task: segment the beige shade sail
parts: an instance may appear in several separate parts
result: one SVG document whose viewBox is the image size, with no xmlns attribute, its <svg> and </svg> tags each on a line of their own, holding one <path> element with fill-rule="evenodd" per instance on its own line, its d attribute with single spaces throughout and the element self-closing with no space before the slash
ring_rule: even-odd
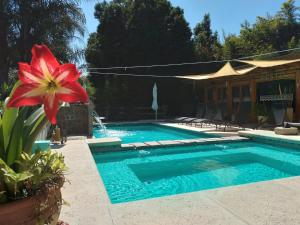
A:
<svg viewBox="0 0 300 225">
<path fill-rule="evenodd" d="M 234 67 L 232 67 L 230 62 L 227 62 L 224 66 L 213 75 L 215 77 L 220 77 L 234 75 L 239 75 L 237 71 L 232 68 Z"/>
<path fill-rule="evenodd" d="M 181 76 L 176 76 L 176 78 L 188 79 L 193 80 L 202 80 L 209 79 L 209 77 L 210 77 L 214 74 L 205 74 L 201 75 L 197 75 Z"/>
<path fill-rule="evenodd" d="M 295 59 L 297 60 L 273 60 L 269 61 L 263 60 L 239 60 L 237 61 L 241 62 L 258 67 L 265 68 L 269 67 L 273 67 L 282 65 L 289 64 L 297 62 L 300 62 L 300 59 Z"/>
<path fill-rule="evenodd" d="M 243 75 L 251 71 L 257 67 L 255 66 L 254 66 L 242 69 L 236 70 L 231 66 L 230 62 L 227 62 L 222 68 L 215 73 L 198 75 L 182 76 L 177 76 L 177 78 L 189 79 L 194 80 L 203 80 L 214 79 L 229 76 L 234 76 Z"/>
</svg>

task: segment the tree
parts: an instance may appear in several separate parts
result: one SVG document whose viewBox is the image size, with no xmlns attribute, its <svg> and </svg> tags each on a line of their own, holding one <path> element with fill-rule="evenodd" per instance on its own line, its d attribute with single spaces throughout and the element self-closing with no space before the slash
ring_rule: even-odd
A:
<svg viewBox="0 0 300 225">
<path fill-rule="evenodd" d="M 145 1 L 123 0 L 114 0 L 109 3 L 105 2 L 99 3 L 95 6 L 95 16 L 99 21 L 98 31 L 90 36 L 86 52 L 86 58 L 88 63 L 99 66 L 134 65 L 144 64 L 163 63 L 185 60 L 190 60 L 192 56 L 191 32 L 184 18 L 182 9 L 172 7 L 167 0 L 153 0 Z M 92 56 L 97 55 L 96 59 Z"/>
<path fill-rule="evenodd" d="M 95 7 L 95 16 L 99 21 L 97 32 L 90 35 L 85 55 L 87 61 L 91 67 L 101 67 L 141 65 L 163 64 L 187 61 L 193 61 L 193 47 L 191 37 L 192 33 L 183 15 L 183 10 L 178 7 L 173 7 L 168 0 L 112 0 L 114 1 L 98 3 Z M 107 76 L 102 76 L 98 74 L 92 74 L 91 79 L 97 89 L 97 99 L 107 99 L 105 104 L 109 106 L 114 104 L 119 105 L 141 105 L 151 101 L 151 92 L 153 84 L 153 79 L 132 78 Z M 162 75 L 171 75 L 184 74 L 184 71 L 179 68 L 138 68 L 140 69 L 113 70 L 114 73 L 153 74 Z M 163 96 L 167 99 L 173 98 L 170 85 L 170 82 L 165 82 L 160 80 L 161 90 L 165 92 Z M 113 91 L 114 96 L 108 95 L 108 90 Z M 188 68 L 184 68 L 186 73 Z"/>
<path fill-rule="evenodd" d="M 202 22 L 198 23 L 196 26 L 194 30 L 194 45 L 195 51 L 197 58 L 198 59 L 202 61 L 207 61 L 216 60 L 221 58 L 222 50 L 221 52 L 222 47 L 218 39 L 218 33 L 211 30 L 211 21 L 210 16 L 209 14 L 205 14 Z"/>
<path fill-rule="evenodd" d="M 287 0 L 282 6 L 279 12 L 274 15 L 275 16 L 268 15 L 264 17 L 257 17 L 256 22 L 251 26 L 247 21 L 242 24 L 239 36 L 231 35 L 225 38 L 224 47 L 224 51 L 223 51 L 225 58 L 234 57 L 234 58 L 239 57 L 266 53 L 283 50 L 300 46 L 300 38 L 299 7 L 295 7 L 295 0 Z M 273 57 L 273 55 L 269 55 L 266 57 Z"/>
<path fill-rule="evenodd" d="M 12 6 L 11 5 L 11 1 L 5 1 L 1 0 L 0 3 L 0 28 L 1 26 L 0 33 L 0 50 L 1 48 L 0 55 L 0 84 L 3 82 L 8 80 L 8 69 L 9 71 L 8 58 L 9 49 L 8 40 L 8 35 L 11 29 L 12 29 L 11 22 L 9 16 L 11 14 L 11 10 Z"/>
<path fill-rule="evenodd" d="M 230 34 L 224 38 L 223 51 L 223 55 L 224 59 L 236 59 L 241 57 L 244 56 L 244 45 L 241 39 L 237 36 L 233 34 Z"/>
<path fill-rule="evenodd" d="M 287 1 L 283 3 L 280 10 L 277 15 L 280 19 L 281 18 L 289 24 L 297 25 L 297 24 L 299 21 L 299 6 L 298 8 L 295 4 L 295 0 L 287 0 Z"/>
<path fill-rule="evenodd" d="M 26 1 L 14 0 L 1 0 L 0 3 L 0 61 L 1 66 L 0 75 L 2 81 L 7 81 L 8 71 L 9 67 L 16 68 L 18 61 L 28 61 L 30 58 L 30 51 L 33 45 L 37 43 L 43 43 L 48 45 L 61 61 L 67 61 L 76 59 L 77 54 L 74 54 L 74 50 L 77 53 L 78 51 L 70 46 L 70 41 L 77 37 L 77 35 L 82 36 L 84 31 L 85 18 L 79 6 L 79 0 L 47 0 L 43 1 L 31 0 Z"/>
</svg>

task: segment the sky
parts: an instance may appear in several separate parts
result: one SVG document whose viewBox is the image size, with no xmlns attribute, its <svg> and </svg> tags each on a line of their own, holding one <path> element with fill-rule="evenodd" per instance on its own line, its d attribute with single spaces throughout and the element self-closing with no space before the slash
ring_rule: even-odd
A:
<svg viewBox="0 0 300 225">
<path fill-rule="evenodd" d="M 228 34 L 238 34 L 240 29 L 240 24 L 247 20 L 252 24 L 255 22 L 257 16 L 266 16 L 268 13 L 272 15 L 279 11 L 280 7 L 285 0 L 170 0 L 173 6 L 178 6 L 182 8 L 186 19 L 192 29 L 194 28 L 196 24 L 202 20 L 205 13 L 209 13 L 211 17 L 212 27 L 213 31 L 217 30 L 221 38 L 223 37 L 223 33 Z M 86 17 L 86 33 L 83 42 L 80 44 L 86 45 L 89 33 L 95 32 L 99 22 L 94 17 L 94 6 L 97 2 L 101 2 L 101 0 L 90 0 L 88 1 L 82 1 L 81 6 Z M 296 0 L 296 5 L 300 6 L 300 0 Z"/>
</svg>

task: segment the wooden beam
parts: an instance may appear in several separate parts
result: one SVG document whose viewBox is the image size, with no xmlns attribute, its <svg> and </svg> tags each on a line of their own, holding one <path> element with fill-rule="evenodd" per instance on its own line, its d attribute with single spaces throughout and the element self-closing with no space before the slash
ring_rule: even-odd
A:
<svg viewBox="0 0 300 225">
<path fill-rule="evenodd" d="M 231 81 L 226 81 L 226 87 L 227 103 L 227 112 L 228 116 L 232 115 L 233 109 L 232 111 L 233 106 L 232 101 L 232 85 Z"/>
<path fill-rule="evenodd" d="M 254 113 L 256 105 L 257 95 L 256 82 L 253 78 L 250 82 L 250 91 L 251 107 L 251 120 L 252 122 L 256 122 L 256 115 Z"/>
<path fill-rule="evenodd" d="M 214 106 L 218 106 L 218 89 L 215 85 L 213 88 L 213 102 Z"/>
</svg>

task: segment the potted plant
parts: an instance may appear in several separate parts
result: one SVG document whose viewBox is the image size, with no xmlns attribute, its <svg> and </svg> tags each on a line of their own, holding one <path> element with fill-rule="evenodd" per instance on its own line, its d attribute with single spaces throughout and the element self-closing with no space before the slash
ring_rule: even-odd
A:
<svg viewBox="0 0 300 225">
<path fill-rule="evenodd" d="M 257 103 L 255 109 L 255 113 L 257 117 L 257 120 L 259 124 L 263 124 L 267 122 L 269 116 L 268 115 L 267 106 L 266 108 L 265 104 L 261 103 Z"/>
<path fill-rule="evenodd" d="M 66 167 L 63 156 L 50 150 L 42 152 L 40 151 L 33 153 L 32 148 L 37 136 L 47 123 L 56 124 L 56 115 L 60 105 L 63 102 L 88 102 L 88 95 L 77 81 L 80 75 L 74 64 L 66 64 L 60 65 L 49 49 L 44 45 L 35 45 L 32 50 L 32 58 L 31 65 L 24 63 L 19 63 L 19 79 L 3 107 L 3 112 L 0 119 L 0 224 L 5 224 L 14 225 L 21 224 L 25 225 L 40 224 L 56 224 L 60 211 L 62 199 L 60 190 L 65 181 L 64 174 Z M 34 106 L 42 104 L 42 106 Z"/>
</svg>

